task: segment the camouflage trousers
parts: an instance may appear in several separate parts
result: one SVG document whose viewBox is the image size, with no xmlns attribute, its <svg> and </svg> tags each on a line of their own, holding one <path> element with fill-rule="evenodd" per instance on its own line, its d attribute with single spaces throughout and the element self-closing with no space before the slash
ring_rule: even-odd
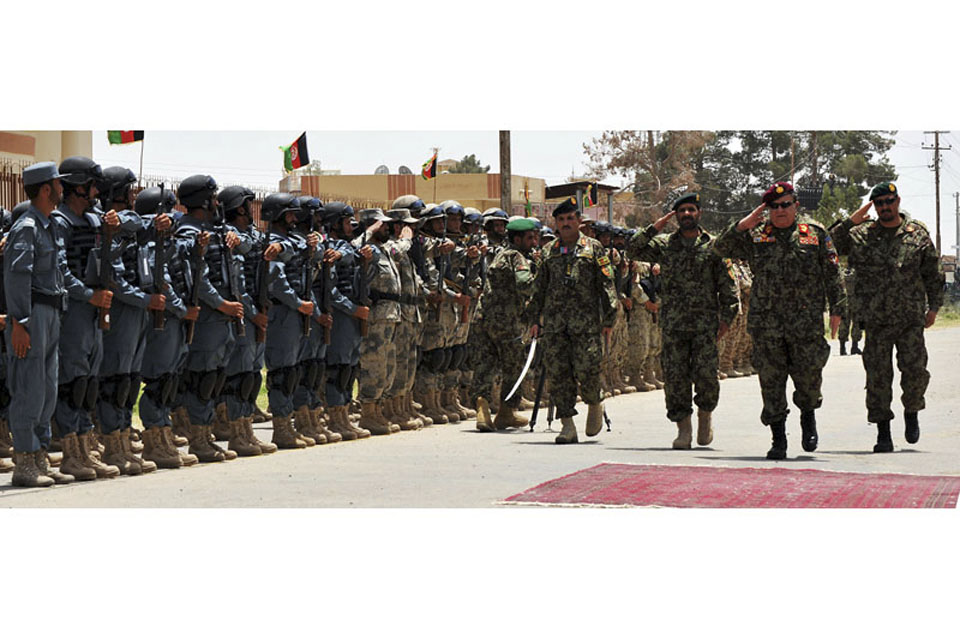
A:
<svg viewBox="0 0 960 640">
<path fill-rule="evenodd" d="M 600 402 L 600 370 L 603 340 L 600 333 L 569 334 L 565 332 L 547 332 L 543 337 L 545 365 L 552 399 L 556 407 L 556 417 L 560 418 L 578 415 L 575 408 L 578 384 L 581 398 L 586 404 L 596 404 Z"/>
<path fill-rule="evenodd" d="M 706 332 L 684 331 L 664 331 L 661 359 L 664 378 L 664 390 L 668 421 L 678 422 L 685 417 L 691 415 L 693 403 L 703 411 L 712 412 L 718 404 L 720 387 L 717 377 L 718 355 L 716 333 L 712 331 Z"/>
<path fill-rule="evenodd" d="M 473 378 L 469 394 L 470 398 L 474 403 L 479 396 L 492 401 L 495 380 L 499 376 L 501 380 L 501 395 L 506 395 L 518 378 L 523 368 L 526 353 L 520 338 L 523 329 L 511 331 L 492 323 L 480 322 L 472 327 L 470 339 L 471 356 L 475 365 Z M 506 405 L 515 408 L 519 405 L 521 395 L 518 391 Z"/>
<path fill-rule="evenodd" d="M 866 340 L 862 355 L 863 365 L 866 372 L 866 404 L 869 422 L 874 423 L 884 420 L 892 420 L 894 415 L 890 408 L 892 400 L 893 368 L 892 361 L 894 345 L 897 351 L 896 362 L 901 375 L 901 401 L 905 412 L 917 412 L 925 408 L 924 394 L 929 383 L 930 375 L 926 367 L 928 358 L 923 335 L 923 326 L 907 325 L 871 325 L 866 327 Z"/>
<path fill-rule="evenodd" d="M 751 332 L 754 348 L 752 358 L 752 365 L 758 372 L 763 402 L 761 422 L 766 425 L 784 421 L 788 414 L 786 391 L 787 378 L 792 379 L 794 386 L 793 402 L 801 411 L 818 409 L 822 403 L 821 386 L 823 369 L 829 357 L 830 348 L 823 336 L 822 322 L 820 326 L 808 327 L 804 330 L 794 327 L 756 327 Z"/>
<path fill-rule="evenodd" d="M 747 320 L 749 313 L 749 298 L 747 297 L 742 304 L 741 309 L 742 322 L 741 329 L 738 333 L 736 345 L 733 348 L 733 364 L 735 368 L 746 367 L 752 360 L 753 343 L 751 335 L 747 330 Z"/>
<path fill-rule="evenodd" d="M 399 322 L 371 322 L 368 327 L 368 335 L 363 339 L 360 349 L 360 368 L 358 400 L 362 403 L 376 402 L 383 399 L 385 392 L 391 388 L 395 377 L 397 360 L 396 355 L 395 335 Z"/>
<path fill-rule="evenodd" d="M 658 316 L 651 315 L 652 320 L 647 327 L 647 339 L 648 349 L 644 364 L 644 369 L 651 368 L 656 368 L 660 361 L 662 350 L 662 337 L 661 328 L 657 321 Z"/>
<path fill-rule="evenodd" d="M 407 320 L 402 320 L 397 326 L 394 338 L 396 353 L 396 371 L 392 386 L 383 394 L 387 399 L 407 394 L 413 389 L 417 367 L 419 338 L 422 334 L 423 324 Z"/>
<path fill-rule="evenodd" d="M 610 342 L 604 361 L 603 373 L 606 380 L 612 383 L 617 379 L 617 372 L 622 372 L 626 362 L 629 345 L 629 334 L 625 311 L 621 304 L 617 311 Z"/>
<path fill-rule="evenodd" d="M 854 342 L 859 342 L 862 337 L 862 325 L 854 315 L 849 310 L 846 314 L 842 315 L 837 337 L 840 342 L 846 342 L 848 338 Z"/>
<path fill-rule="evenodd" d="M 652 318 L 650 314 L 639 306 L 635 305 L 628 323 L 628 345 L 625 371 L 627 375 L 634 379 L 642 375 L 650 348 L 650 325 L 652 325 Z"/>
<path fill-rule="evenodd" d="M 468 317 L 466 322 L 462 322 L 462 308 L 458 305 L 453 307 L 456 312 L 456 323 L 449 331 L 448 337 L 445 341 L 447 348 L 456 348 L 460 350 L 466 349 L 472 324 L 472 312 Z M 457 389 L 468 381 L 467 374 L 470 369 L 468 356 L 464 353 L 460 357 L 460 366 L 456 368 L 451 367 L 445 372 L 441 385 L 443 389 Z"/>
</svg>

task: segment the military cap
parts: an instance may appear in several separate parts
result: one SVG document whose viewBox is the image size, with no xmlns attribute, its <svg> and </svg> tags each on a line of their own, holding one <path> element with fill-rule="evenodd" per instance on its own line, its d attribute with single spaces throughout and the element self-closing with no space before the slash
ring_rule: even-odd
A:
<svg viewBox="0 0 960 640">
<path fill-rule="evenodd" d="M 361 220 L 367 222 L 379 221 L 384 222 L 393 222 L 392 218 L 384 215 L 383 210 L 379 208 L 370 208 L 368 209 L 364 209 L 359 212 L 357 217 Z"/>
<path fill-rule="evenodd" d="M 412 217 L 410 209 L 404 208 L 396 208 L 388 210 L 386 214 L 392 221 L 401 222 L 407 224 L 414 224 L 418 222 L 417 218 Z"/>
<path fill-rule="evenodd" d="M 64 176 L 58 172 L 57 166 L 54 162 L 39 162 L 31 165 L 23 169 L 22 174 L 24 186 L 38 185 Z"/>
<path fill-rule="evenodd" d="M 789 183 L 780 181 L 771 186 L 763 195 L 762 202 L 766 204 L 769 204 L 781 197 L 794 193 L 794 187 Z"/>
<path fill-rule="evenodd" d="M 869 199 L 872 201 L 879 197 L 886 195 L 899 196 L 897 188 L 892 182 L 882 182 L 872 188 Z"/>
<path fill-rule="evenodd" d="M 506 230 L 509 232 L 524 232 L 537 230 L 537 221 L 533 218 L 528 218 L 521 217 L 511 220 L 506 226 Z"/>
<path fill-rule="evenodd" d="M 571 197 L 561 202 L 552 212 L 553 218 L 565 213 L 578 212 L 579 210 L 577 206 L 575 198 Z"/>
<path fill-rule="evenodd" d="M 694 204 L 699 210 L 700 206 L 700 194 L 695 192 L 688 193 L 685 193 L 679 196 L 674 202 L 672 206 L 672 211 L 677 211 L 680 206 L 687 203 Z"/>
</svg>

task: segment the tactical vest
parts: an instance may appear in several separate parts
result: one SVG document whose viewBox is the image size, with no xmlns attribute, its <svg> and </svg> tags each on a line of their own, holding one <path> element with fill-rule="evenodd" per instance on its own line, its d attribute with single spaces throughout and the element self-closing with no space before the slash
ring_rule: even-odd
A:
<svg viewBox="0 0 960 640">
<path fill-rule="evenodd" d="M 355 303 L 359 303 L 359 285 L 360 273 L 359 256 L 351 246 L 349 249 L 338 249 L 344 255 L 336 264 L 336 287 L 339 292 Z"/>
<path fill-rule="evenodd" d="M 289 238 L 295 249 L 294 255 L 285 266 L 285 273 L 288 283 L 291 287 L 301 299 L 309 299 L 309 295 L 307 290 L 309 287 L 308 282 L 311 265 L 309 263 L 309 247 L 304 237 L 296 234 L 290 234 Z"/>
<path fill-rule="evenodd" d="M 187 266 L 171 245 L 167 249 L 168 255 L 166 263 L 174 291 L 184 302 L 188 298 L 192 281 L 191 281 Z"/>
<path fill-rule="evenodd" d="M 262 254 L 265 248 L 263 244 L 265 238 L 263 234 L 252 229 L 245 232 L 250 238 L 253 244 L 253 248 L 243 256 L 243 264 L 244 286 L 246 292 L 256 300 L 260 269 L 263 262 Z"/>
<path fill-rule="evenodd" d="M 206 249 L 204 259 L 208 267 L 208 277 L 211 284 L 222 296 L 228 290 L 227 281 L 227 276 L 225 272 L 225 253 L 226 247 L 222 244 L 219 235 L 215 233 L 211 233 L 209 243 Z"/>
<path fill-rule="evenodd" d="M 100 251 L 94 251 L 99 245 L 100 236 L 99 232 L 100 222 L 94 215 L 85 212 L 82 217 L 84 224 L 75 225 L 68 216 L 59 211 L 54 211 L 53 215 L 58 217 L 71 229 L 69 241 L 65 246 L 67 265 L 72 274 L 88 286 L 98 286 L 95 276 L 96 269 L 88 269 L 90 260 L 97 260 Z"/>
</svg>

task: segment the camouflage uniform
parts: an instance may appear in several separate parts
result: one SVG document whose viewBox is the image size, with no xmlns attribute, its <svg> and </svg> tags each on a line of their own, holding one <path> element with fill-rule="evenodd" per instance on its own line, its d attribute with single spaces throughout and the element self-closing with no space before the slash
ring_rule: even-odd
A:
<svg viewBox="0 0 960 640">
<path fill-rule="evenodd" d="M 824 299 L 829 300 L 831 315 L 840 315 L 846 298 L 840 281 L 838 256 L 828 233 L 817 222 L 799 219 L 790 226 L 780 230 L 767 221 L 749 230 L 737 231 L 735 221 L 716 239 L 715 250 L 722 256 L 747 260 L 754 276 L 754 287 L 747 324 L 754 344 L 753 363 L 759 374 L 763 403 L 761 420 L 764 425 L 782 424 L 787 416 L 786 380 L 789 375 L 794 384 L 793 402 L 802 412 L 820 408 L 822 371 L 829 356 L 829 346 L 823 336 Z"/>
<path fill-rule="evenodd" d="M 720 257 L 712 251 L 713 238 L 703 229 L 695 239 L 685 238 L 680 231 L 658 235 L 653 223 L 642 232 L 635 234 L 630 241 L 629 256 L 662 264 L 663 290 L 661 313 L 663 332 L 663 362 L 667 419 L 675 423 L 692 414 L 692 401 L 701 411 L 712 412 L 719 401 L 719 385 L 717 379 L 717 334 L 720 322 L 731 324 L 738 310 L 735 281 Z M 691 386 L 696 389 L 696 397 L 692 399 Z"/>
<path fill-rule="evenodd" d="M 423 324 L 419 301 L 427 292 L 425 284 L 417 270 L 410 253 L 414 241 L 407 239 L 393 238 L 383 245 L 396 265 L 400 278 L 401 291 L 400 312 L 400 321 L 396 329 L 395 339 L 396 349 L 396 371 L 393 384 L 384 394 L 387 399 L 404 396 L 412 392 L 417 366 L 418 346 Z"/>
<path fill-rule="evenodd" d="M 741 316 L 737 320 L 740 326 L 735 347 L 733 349 L 733 365 L 736 371 L 749 375 L 756 373 L 750 364 L 752 356 L 753 346 L 751 336 L 746 329 L 749 312 L 753 280 L 753 276 L 746 262 L 739 261 L 735 266 L 738 280 Z"/>
<path fill-rule="evenodd" d="M 528 318 L 533 323 L 542 323 L 545 364 L 552 397 L 557 408 L 556 418 L 574 417 L 578 383 L 583 401 L 589 405 L 597 405 L 601 402 L 599 380 L 602 345 L 601 327 L 613 327 L 618 303 L 611 266 L 599 242 L 581 234 L 572 247 L 563 246 L 559 238 L 548 243 L 543 249 L 543 265 L 538 272 L 534 295 L 528 308 Z"/>
<path fill-rule="evenodd" d="M 650 348 L 650 334 L 653 323 L 651 314 L 644 306 L 649 299 L 645 291 L 639 284 L 639 278 L 649 273 L 650 264 L 636 261 L 632 265 L 630 292 L 630 297 L 632 301 L 632 309 L 628 323 L 628 332 L 629 342 L 625 372 L 630 378 L 631 383 L 638 386 L 641 390 L 651 390 L 655 387 L 644 382 L 643 377 L 644 369 Z"/>
<path fill-rule="evenodd" d="M 395 335 L 401 319 L 400 308 L 401 280 L 397 266 L 384 246 L 371 239 L 369 246 L 373 251 L 373 258 L 366 267 L 371 305 L 368 320 L 368 332 L 360 344 L 360 367 L 358 399 L 362 404 L 379 402 L 393 384 L 397 363 Z M 361 243 L 355 240 L 354 244 L 358 249 Z"/>
<path fill-rule="evenodd" d="M 899 227 L 887 229 L 877 221 L 854 225 L 849 218 L 837 222 L 831 228 L 840 252 L 849 256 L 849 263 L 858 276 L 854 305 L 862 320 L 866 336 L 862 362 L 866 372 L 866 402 L 869 422 L 889 421 L 894 417 L 891 409 L 893 376 L 892 357 L 893 347 L 897 347 L 897 365 L 901 373 L 902 402 L 905 411 L 911 414 L 925 408 L 924 394 L 928 384 L 927 357 L 923 335 L 926 311 L 938 311 L 943 302 L 944 277 L 936 249 L 925 226 L 903 213 Z"/>
<path fill-rule="evenodd" d="M 745 314 L 742 310 L 742 292 L 740 288 L 740 280 L 737 267 L 733 260 L 722 259 L 728 271 L 734 279 L 736 292 L 739 301 L 738 306 L 738 312 L 728 331 L 718 342 L 719 379 L 726 379 L 732 372 L 735 353 L 737 348 L 741 333 L 745 333 Z"/>
<path fill-rule="evenodd" d="M 856 311 L 855 274 L 853 269 L 849 268 L 843 271 L 843 281 L 847 296 L 848 303 L 846 311 L 842 318 L 838 333 L 838 339 L 841 344 L 845 343 L 849 339 L 855 344 L 859 342 L 862 336 L 862 327 L 859 315 Z"/>
</svg>

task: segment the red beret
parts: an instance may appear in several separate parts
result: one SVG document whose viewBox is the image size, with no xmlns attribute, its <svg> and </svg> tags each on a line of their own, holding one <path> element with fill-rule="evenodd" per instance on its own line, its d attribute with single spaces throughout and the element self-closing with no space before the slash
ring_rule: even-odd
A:
<svg viewBox="0 0 960 640">
<path fill-rule="evenodd" d="M 762 198 L 763 203 L 768 204 L 785 195 L 794 194 L 794 187 L 789 183 L 780 181 L 776 183 L 765 192 Z"/>
</svg>

